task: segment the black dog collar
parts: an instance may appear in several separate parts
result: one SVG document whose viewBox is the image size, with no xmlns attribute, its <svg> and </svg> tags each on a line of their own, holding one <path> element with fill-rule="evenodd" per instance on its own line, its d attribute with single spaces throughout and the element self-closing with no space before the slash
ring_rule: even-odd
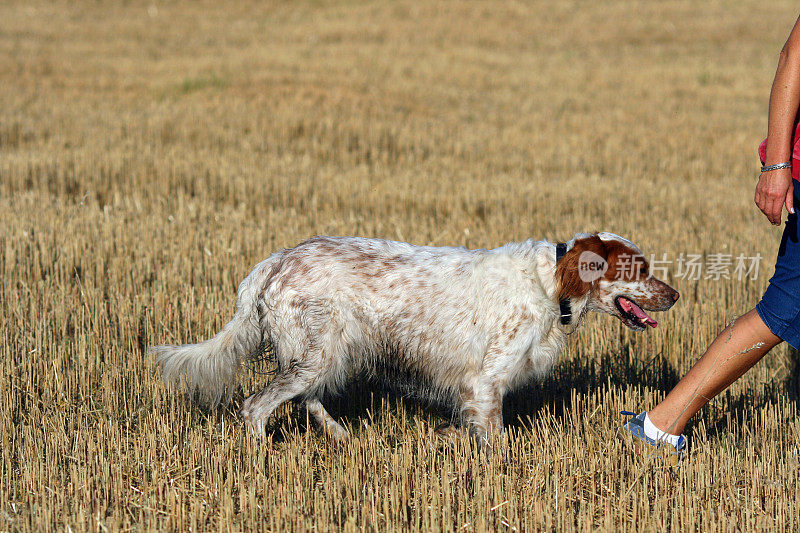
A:
<svg viewBox="0 0 800 533">
<path fill-rule="evenodd" d="M 569 299 L 565 298 L 559 300 L 560 312 L 560 321 L 562 325 L 568 325 L 571 321 L 572 313 Z M 566 243 L 557 243 L 556 248 L 556 266 L 568 249 Z"/>
</svg>

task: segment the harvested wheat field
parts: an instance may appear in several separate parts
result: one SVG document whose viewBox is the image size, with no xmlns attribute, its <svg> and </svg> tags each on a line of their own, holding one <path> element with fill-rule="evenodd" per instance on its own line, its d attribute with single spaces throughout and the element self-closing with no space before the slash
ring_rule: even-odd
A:
<svg viewBox="0 0 800 533">
<path fill-rule="evenodd" d="M 780 235 L 751 202 L 758 166 L 756 147 L 765 133 L 768 93 L 780 49 L 797 15 L 796 2 L 712 1 L 570 1 L 525 3 L 399 2 L 198 3 L 192 2 L 3 2 L 0 7 L 0 432 L 1 436 L 0 530 L 270 530 L 747 530 L 800 528 L 800 358 L 783 344 L 701 412 L 689 429 L 691 453 L 677 473 L 630 454 L 619 410 L 651 407 L 669 390 L 725 324 L 757 302 L 770 277 Z M 469 440 L 439 441 L 432 432 L 450 413 L 360 380 L 327 406 L 355 437 L 340 445 L 316 433 L 302 408 L 282 407 L 263 442 L 248 437 L 237 414 L 243 398 L 264 386 L 270 375 L 250 371 L 229 408 L 206 412 L 163 384 L 146 351 L 153 344 L 194 342 L 212 336 L 233 314 L 237 285 L 258 260 L 315 234 L 372 236 L 426 244 L 487 248 L 530 237 L 563 240 L 590 230 L 614 231 L 665 260 L 666 279 L 684 295 L 655 330 L 633 334 L 614 318 L 594 315 L 574 337 L 551 376 L 507 397 L 504 414 L 509 436 L 504 452 L 486 455 Z M 760 270 L 738 277 L 736 258 L 761 255 Z M 686 272 L 690 255 L 703 271 Z"/>
</svg>

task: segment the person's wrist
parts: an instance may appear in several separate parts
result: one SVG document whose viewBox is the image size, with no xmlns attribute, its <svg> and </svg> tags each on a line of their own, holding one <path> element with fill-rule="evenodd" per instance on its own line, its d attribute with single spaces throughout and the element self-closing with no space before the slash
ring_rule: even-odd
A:
<svg viewBox="0 0 800 533">
<path fill-rule="evenodd" d="M 762 173 L 776 171 L 786 169 L 792 169 L 792 162 L 790 161 L 778 162 L 780 163 L 768 164 L 762 165 L 761 170 Z"/>
</svg>

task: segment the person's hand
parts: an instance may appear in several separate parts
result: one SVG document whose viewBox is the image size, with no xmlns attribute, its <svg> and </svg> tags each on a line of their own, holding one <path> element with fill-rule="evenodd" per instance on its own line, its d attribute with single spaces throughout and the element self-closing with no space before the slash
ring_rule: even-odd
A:
<svg viewBox="0 0 800 533">
<path fill-rule="evenodd" d="M 793 202 L 793 186 L 791 170 L 787 168 L 761 173 L 755 192 L 755 196 L 754 200 L 759 209 L 763 212 L 773 225 L 780 225 L 782 216 L 782 210 L 784 205 L 789 213 L 794 213 Z"/>
</svg>

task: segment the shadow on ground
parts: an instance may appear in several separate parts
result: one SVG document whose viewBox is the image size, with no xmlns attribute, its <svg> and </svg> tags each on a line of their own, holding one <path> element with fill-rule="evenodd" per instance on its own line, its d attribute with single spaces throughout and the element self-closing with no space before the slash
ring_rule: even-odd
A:
<svg viewBox="0 0 800 533">
<path fill-rule="evenodd" d="M 540 410 L 547 407 L 558 419 L 570 411 L 573 393 L 586 394 L 592 391 L 617 386 L 635 386 L 668 390 L 676 384 L 679 378 L 674 368 L 659 354 L 647 362 L 632 355 L 630 346 L 625 346 L 620 352 L 603 354 L 599 359 L 586 360 L 576 359 L 559 363 L 550 374 L 541 381 L 533 381 L 528 385 L 507 395 L 504 401 L 504 422 L 509 427 L 522 427 L 528 419 L 535 419 Z M 382 404 L 397 405 L 400 401 L 410 417 L 422 416 L 434 425 L 459 419 L 448 402 L 432 401 L 423 394 L 417 394 L 415 388 L 406 384 L 415 382 L 413 376 L 393 376 L 392 379 L 379 381 L 360 377 L 350 382 L 341 394 L 326 397 L 323 402 L 332 416 L 353 428 L 360 427 L 364 420 L 371 420 Z M 273 439 L 279 442 L 295 425 L 306 430 L 306 419 L 304 410 L 296 406 L 290 420 L 283 416 L 276 417 L 269 426 Z"/>
<path fill-rule="evenodd" d="M 507 395 L 504 401 L 504 419 L 506 426 L 520 428 L 527 425 L 529 419 L 535 420 L 540 411 L 545 408 L 557 418 L 567 417 L 572 408 L 573 395 L 585 395 L 595 391 L 617 387 L 636 387 L 668 391 L 681 379 L 673 366 L 660 354 L 649 360 L 642 360 L 633 355 L 631 346 L 624 346 L 619 352 L 603 354 L 600 358 L 588 361 L 578 358 L 557 364 L 553 371 L 541 381 L 533 381 L 528 385 Z M 401 403 L 409 417 L 423 417 L 433 425 L 457 420 L 457 414 L 447 402 L 428 401 L 423 395 L 416 394 L 413 387 L 397 384 L 409 380 L 377 381 L 361 377 L 351 381 L 341 394 L 325 397 L 324 404 L 331 415 L 352 428 L 359 428 L 364 421 L 371 421 L 384 403 L 394 407 Z M 800 352 L 789 348 L 788 357 L 789 370 L 787 380 L 770 382 L 757 390 L 733 396 L 726 392 L 708 408 L 701 411 L 700 416 L 706 423 L 708 438 L 736 431 L 753 411 L 778 401 L 782 394 L 796 404 L 800 404 Z M 308 429 L 304 408 L 292 406 L 288 417 L 284 409 L 269 424 L 268 431 L 275 442 L 283 441 L 296 430 L 304 431 Z M 240 407 L 243 397 L 239 396 L 232 404 Z M 628 406 L 634 411 L 648 406 Z M 228 414 L 235 415 L 235 409 Z"/>
<path fill-rule="evenodd" d="M 584 361 L 578 358 L 558 364 L 546 378 L 539 382 L 535 381 L 525 387 L 507 395 L 504 404 L 504 418 L 507 425 L 513 427 L 520 427 L 526 423 L 528 418 L 535 419 L 539 411 L 546 407 L 557 418 L 562 418 L 571 411 L 573 393 L 583 395 L 599 390 L 627 386 L 665 390 L 671 389 L 678 381 L 680 377 L 675 370 L 662 355 L 658 354 L 649 360 L 643 360 L 632 354 L 631 347 L 626 345 L 618 352 L 604 354 L 597 360 Z M 634 409 L 639 406 L 630 406 Z"/>
<path fill-rule="evenodd" d="M 748 421 L 754 413 L 770 405 L 776 405 L 785 397 L 796 406 L 800 406 L 800 352 L 787 346 L 787 370 L 785 379 L 777 378 L 734 395 L 729 390 L 724 392 L 706 408 L 700 411 L 699 416 L 705 421 L 707 429 L 706 434 L 707 438 L 711 439 L 737 433 Z"/>
</svg>

